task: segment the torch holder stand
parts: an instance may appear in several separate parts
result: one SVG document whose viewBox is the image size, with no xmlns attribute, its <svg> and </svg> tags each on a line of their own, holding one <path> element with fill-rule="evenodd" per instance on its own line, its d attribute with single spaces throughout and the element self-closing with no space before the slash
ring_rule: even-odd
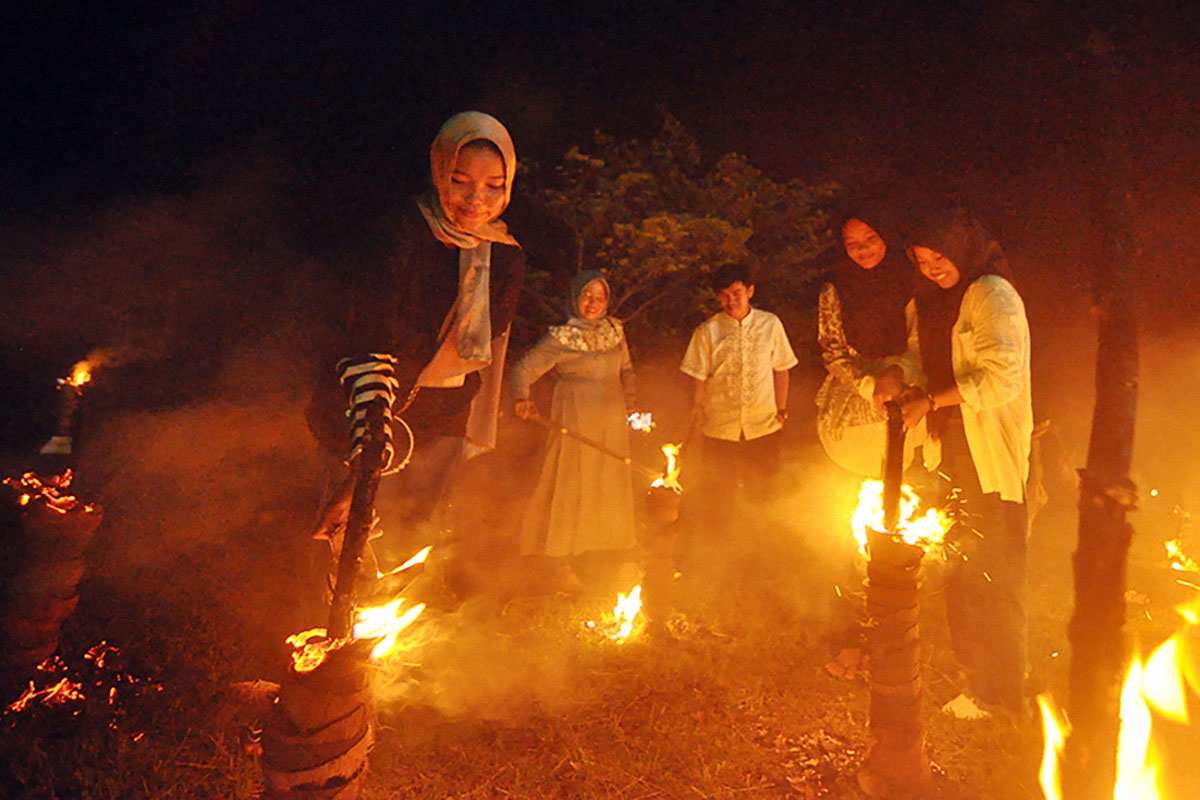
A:
<svg viewBox="0 0 1200 800">
<path fill-rule="evenodd" d="M 11 496 L 4 498 L 4 521 L 0 525 L 0 561 L 4 566 L 0 584 L 0 681 L 23 683 L 41 662 L 53 655 L 58 647 L 61 628 L 78 603 L 77 587 L 84 574 L 84 551 L 102 518 L 100 506 L 79 502 L 71 508 L 54 509 L 40 496 L 9 486 L 0 488 Z M 23 505 L 19 500 L 23 495 L 26 499 Z"/>
<path fill-rule="evenodd" d="M 675 565 L 675 550 L 677 542 L 681 495 L 672 488 L 658 486 L 649 488 L 646 494 L 646 502 L 650 521 L 643 540 L 643 572 L 642 589 L 643 607 L 650 634 L 660 634 L 666 632 L 666 622 L 671 613 Z"/>
<path fill-rule="evenodd" d="M 870 688 L 870 727 L 876 742 L 858 776 L 859 787 L 870 797 L 901 798 L 919 796 L 931 782 L 930 763 L 925 749 L 924 730 L 921 714 L 922 690 L 919 622 L 921 586 L 919 572 L 924 549 L 905 543 L 888 534 L 872 530 L 868 532 L 869 561 L 867 567 L 866 595 Z"/>
<path fill-rule="evenodd" d="M 375 718 L 369 659 L 372 641 L 356 641 L 329 653 L 318 667 L 309 672 L 297 672 L 293 665 L 280 686 L 277 702 L 273 704 L 263 732 L 263 773 L 265 784 L 264 797 L 270 800 L 355 800 L 360 797 L 367 770 L 367 754 L 374 740 Z"/>
</svg>

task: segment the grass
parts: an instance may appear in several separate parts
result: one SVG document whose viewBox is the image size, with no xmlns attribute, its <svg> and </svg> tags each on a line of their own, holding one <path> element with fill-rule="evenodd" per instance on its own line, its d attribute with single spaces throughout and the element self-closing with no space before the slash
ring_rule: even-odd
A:
<svg viewBox="0 0 1200 800">
<path fill-rule="evenodd" d="M 810 486 L 801 510 L 776 508 L 759 520 L 752 546 L 725 547 L 684 571 L 677 588 L 677 636 L 615 644 L 585 630 L 582 622 L 611 609 L 618 587 L 599 578 L 585 596 L 571 599 L 549 592 L 507 555 L 520 491 L 492 492 L 485 486 L 460 512 L 455 526 L 478 535 L 458 552 L 455 601 L 432 607 L 414 630 L 414 645 L 379 672 L 379 730 L 365 790 L 367 800 L 474 798 L 859 798 L 854 774 L 870 746 L 867 686 L 828 677 L 825 601 L 834 570 L 814 511 L 826 487 Z M 224 538 L 181 548 L 154 544 L 129 508 L 110 517 L 95 540 L 79 607 L 63 632 L 61 654 L 80 675 L 86 667 L 77 655 L 103 639 L 121 649 L 111 672 L 140 679 L 121 684 L 115 709 L 95 690 L 82 705 L 32 709 L 0 720 L 0 760 L 9 765 L 0 783 L 4 798 L 249 798 L 257 791 L 259 768 L 221 702 L 230 682 L 255 678 L 278 680 L 289 661 L 284 636 L 322 622 L 319 562 L 300 533 L 311 519 L 312 497 L 303 486 L 285 487 L 261 501 L 270 508 Z M 957 691 L 935 570 L 930 573 L 923 613 L 927 740 L 935 771 L 934 798 L 1009 800 L 1040 797 L 1036 781 L 1041 735 L 1033 719 L 1005 717 L 972 723 L 949 719 L 936 710 Z M 1064 698 L 1073 520 L 1069 504 L 1061 503 L 1041 519 L 1030 547 L 1030 685 Z M 1135 550 L 1129 585 L 1150 597 L 1130 615 L 1130 629 L 1149 644 L 1167 635 L 1178 622 L 1166 610 L 1181 597 L 1148 545 Z M 530 453 L 518 443 L 490 474 L 511 474 Z"/>
</svg>

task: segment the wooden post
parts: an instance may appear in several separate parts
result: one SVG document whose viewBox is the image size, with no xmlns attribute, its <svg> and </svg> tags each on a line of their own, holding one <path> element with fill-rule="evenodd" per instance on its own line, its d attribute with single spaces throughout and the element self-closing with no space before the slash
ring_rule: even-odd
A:
<svg viewBox="0 0 1200 800">
<path fill-rule="evenodd" d="M 643 554 L 643 606 L 647 621 L 647 631 L 652 635 L 661 635 L 669 631 L 666 624 L 673 607 L 673 594 L 675 563 L 675 550 L 678 537 L 678 523 L 681 494 L 671 487 L 653 486 L 647 490 L 646 499 L 650 522 L 646 527 L 642 544 Z"/>
<path fill-rule="evenodd" d="M 377 398 L 368 405 L 366 416 L 366 426 L 357 463 L 357 477 L 353 492 L 331 605 L 328 632 L 330 638 L 346 638 L 352 634 L 357 582 L 374 515 L 375 498 L 384 464 L 385 445 L 384 430 L 385 399 Z"/>
<path fill-rule="evenodd" d="M 1102 141 L 1095 169 L 1098 179 L 1098 224 L 1104 235 L 1093 266 L 1093 293 L 1099 320 L 1095 407 L 1086 468 L 1081 470 L 1078 542 L 1074 558 L 1074 612 L 1068 629 L 1072 652 L 1069 674 L 1069 715 L 1073 730 L 1066 741 L 1062 787 L 1065 800 L 1109 800 L 1113 797 L 1119 728 L 1119 698 L 1126 656 L 1124 634 L 1126 564 L 1132 531 L 1125 515 L 1136 507 L 1136 487 L 1128 476 L 1132 455 L 1138 379 L 1138 350 L 1131 240 L 1127 219 L 1127 139 L 1119 79 L 1110 44 L 1094 33 L 1089 47 L 1098 69 L 1096 85 Z"/>
<path fill-rule="evenodd" d="M 32 675 L 38 664 L 53 655 L 58 647 L 61 628 L 78 603 L 77 587 L 84 573 L 84 550 L 102 519 L 100 506 L 82 502 L 68 493 L 71 477 L 69 469 L 61 475 L 43 480 L 30 472 L 20 479 L 6 478 L 0 526 L 0 561 L 4 566 L 0 579 L 0 685 L 19 685 Z"/>
<path fill-rule="evenodd" d="M 870 797 L 891 798 L 918 796 L 931 782 L 930 763 L 926 752 L 921 711 L 922 691 L 919 626 L 920 602 L 920 566 L 925 551 L 920 546 L 907 544 L 893 535 L 899 521 L 905 434 L 899 404 L 890 401 L 886 406 L 888 421 L 882 497 L 886 532 L 869 530 L 866 601 L 870 688 L 870 726 L 875 742 L 857 778 L 861 789 Z"/>
</svg>

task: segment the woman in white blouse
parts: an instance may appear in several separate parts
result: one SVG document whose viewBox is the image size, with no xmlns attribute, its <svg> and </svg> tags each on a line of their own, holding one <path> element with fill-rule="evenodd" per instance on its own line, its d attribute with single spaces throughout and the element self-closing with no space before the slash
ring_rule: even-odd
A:
<svg viewBox="0 0 1200 800">
<path fill-rule="evenodd" d="M 926 466 L 946 474 L 959 493 L 962 513 L 950 538 L 960 557 L 951 559 L 946 595 L 952 646 L 968 677 L 964 693 L 947 705 L 946 710 L 968 718 L 984 715 L 980 702 L 1019 711 L 1024 708 L 1026 531 L 1025 482 L 1028 474 L 1033 422 L 1030 386 L 1030 337 L 1024 306 L 1000 246 L 965 207 L 944 207 L 929 213 L 909 238 L 908 255 L 925 278 L 914 299 L 919 357 L 928 390 L 910 392 L 901 399 L 905 421 L 910 428 L 925 420 L 929 439 L 924 446 Z"/>
</svg>

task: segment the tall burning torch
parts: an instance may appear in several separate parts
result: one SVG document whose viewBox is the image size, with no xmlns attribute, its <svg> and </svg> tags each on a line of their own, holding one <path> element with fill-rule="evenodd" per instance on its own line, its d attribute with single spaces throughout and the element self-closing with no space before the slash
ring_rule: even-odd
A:
<svg viewBox="0 0 1200 800">
<path fill-rule="evenodd" d="M 0 528 L 0 561 L 7 565 L 0 586 L 0 682 L 22 681 L 57 650 L 62 625 L 78 604 L 77 588 L 84 572 L 84 550 L 101 521 L 102 511 L 97 504 L 84 502 L 71 493 L 72 471 L 66 466 L 77 434 L 78 418 L 83 386 L 91 380 L 91 366 L 87 360 L 77 363 L 69 376 L 58 380 L 60 407 L 55 433 L 38 454 L 49 459 L 51 469 L 25 472 L 19 477 L 5 477 L 1 483 L 7 490 L 0 502 L 11 503 L 11 513 L 5 513 Z"/>
<path fill-rule="evenodd" d="M 386 354 L 369 354 L 340 363 L 341 380 L 349 398 L 352 442 L 350 462 L 353 471 L 330 506 L 340 506 L 350 496 L 327 627 L 299 633 L 288 640 L 295 648 L 292 667 L 280 685 L 256 682 L 235 687 L 235 693 L 250 687 L 266 714 L 262 740 L 265 797 L 280 800 L 352 800 L 359 797 L 367 771 L 368 751 L 374 740 L 375 713 L 370 661 L 386 656 L 395 646 L 396 635 L 423 613 L 423 604 L 404 608 L 404 598 L 397 597 L 382 608 L 359 609 L 364 557 L 375 519 L 375 496 L 382 474 L 404 468 L 408 457 L 393 467 L 392 424 L 404 421 L 392 415 L 396 389 L 395 358 Z M 426 560 L 428 547 L 392 574 L 412 568 Z"/>
<path fill-rule="evenodd" d="M 859 785 L 868 796 L 890 798 L 918 795 L 931 781 L 930 763 L 925 748 L 924 727 L 921 715 L 922 691 L 919 630 L 920 588 L 919 570 L 925 550 L 919 539 L 903 533 L 909 513 L 916 504 L 916 497 L 902 485 L 905 433 L 899 404 L 887 402 L 887 444 L 882 487 L 875 482 L 865 483 L 855 521 L 856 532 L 868 553 L 866 590 L 867 634 L 870 686 L 870 726 L 875 742 L 858 776 Z M 879 498 L 877 503 L 867 504 L 868 496 Z"/>
<path fill-rule="evenodd" d="M 83 388 L 92 379 L 92 365 L 85 359 L 75 364 L 68 376 L 57 380 L 59 407 L 55 433 L 42 447 L 38 454 L 45 456 L 67 458 L 72 455 L 78 431 Z"/>
</svg>

